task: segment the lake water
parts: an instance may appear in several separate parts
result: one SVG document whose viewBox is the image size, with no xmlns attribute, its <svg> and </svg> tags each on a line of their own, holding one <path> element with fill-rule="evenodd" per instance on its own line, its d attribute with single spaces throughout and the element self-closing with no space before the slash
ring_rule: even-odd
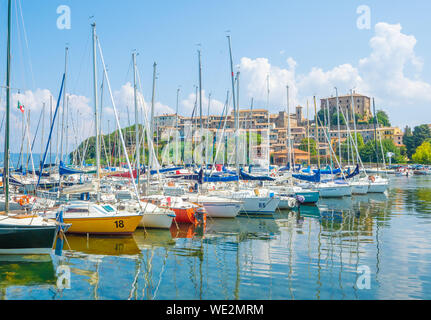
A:
<svg viewBox="0 0 431 320">
<path fill-rule="evenodd" d="M 391 177 L 391 186 L 387 196 L 378 194 L 334 200 L 321 200 L 316 207 L 302 207 L 300 212 L 278 212 L 272 217 L 264 218 L 240 217 L 233 220 L 208 220 L 205 230 L 187 226 L 164 231 L 137 231 L 133 237 L 120 239 L 67 236 L 71 250 L 64 250 L 62 256 L 34 257 L 0 257 L 0 299 L 123 299 L 164 299 L 331 299 L 431 299 L 431 177 Z M 59 284 L 62 278 L 70 279 L 69 283 Z"/>
</svg>

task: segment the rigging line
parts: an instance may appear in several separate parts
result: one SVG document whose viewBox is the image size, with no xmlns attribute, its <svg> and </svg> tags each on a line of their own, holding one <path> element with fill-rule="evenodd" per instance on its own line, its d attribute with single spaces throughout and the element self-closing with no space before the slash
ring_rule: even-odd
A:
<svg viewBox="0 0 431 320">
<path fill-rule="evenodd" d="M 19 49 L 19 53 L 21 60 L 22 61 L 26 60 L 24 58 L 21 36 L 21 31 L 19 23 L 18 14 L 17 2 L 15 0 L 15 7 L 16 23 L 17 31 L 18 41 L 17 41 Z M 24 68 L 21 68 L 22 78 L 23 83 L 24 81 L 24 86 L 27 87 L 27 84 L 25 76 Z"/>
<path fill-rule="evenodd" d="M 88 50 L 88 55 L 92 54 L 91 53 L 89 49 L 89 45 L 91 37 L 91 36 L 92 35 L 88 36 L 86 46 L 85 44 L 85 49 L 82 56 L 80 65 L 78 73 L 73 90 L 73 92 L 77 92 L 76 91 L 79 81 L 84 63 L 83 62 L 85 58 L 85 57 Z M 87 61 L 88 63 L 88 60 Z"/>
<path fill-rule="evenodd" d="M 121 128 L 120 125 L 118 117 L 117 111 L 112 92 L 109 78 L 107 72 L 102 50 L 100 42 L 98 38 L 97 39 L 97 40 L 100 56 L 104 71 L 106 80 L 110 95 L 112 104 L 118 127 Z M 120 137 L 125 155 L 129 171 L 131 178 L 132 184 L 138 200 L 140 199 L 139 194 L 135 181 L 129 158 L 123 136 L 121 130 L 120 131 Z M 142 211 L 142 207 L 140 201 L 138 201 L 139 206 Z"/>
<path fill-rule="evenodd" d="M 39 129 L 39 128 L 41 121 L 43 113 L 43 110 L 42 110 L 39 118 L 38 123 L 36 130 L 31 146 L 31 152 L 33 152 L 34 146 L 36 139 Z M 29 160 L 31 159 L 27 159 L 27 163 L 26 167 L 28 168 Z M 34 175 L 34 172 L 33 173 Z"/>
<path fill-rule="evenodd" d="M 21 4 L 21 0 L 18 0 L 19 10 L 21 18 L 21 21 L 23 29 L 23 33 L 27 51 L 28 55 L 28 61 L 30 69 L 30 71 L 32 79 L 33 88 L 35 88 L 36 87 L 32 64 L 30 51 L 28 43 L 28 41 L 25 24 L 24 20 L 22 7 Z"/>
</svg>

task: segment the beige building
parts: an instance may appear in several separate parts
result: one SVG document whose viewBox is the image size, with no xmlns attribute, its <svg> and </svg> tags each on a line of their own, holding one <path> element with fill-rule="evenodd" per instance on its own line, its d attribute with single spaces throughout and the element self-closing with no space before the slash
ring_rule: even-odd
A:
<svg viewBox="0 0 431 320">
<path fill-rule="evenodd" d="M 270 152 L 279 156 L 277 161 L 282 163 L 283 154 L 287 152 L 288 138 L 288 115 L 284 110 L 274 114 L 269 113 L 266 109 L 254 109 L 252 110 L 239 110 L 239 122 L 240 128 L 252 131 L 260 134 L 269 130 Z M 332 145 L 335 146 L 339 136 L 337 128 L 333 127 L 328 132 L 328 128 L 319 126 L 317 134 L 315 124 L 313 120 L 308 121 L 303 115 L 303 107 L 297 106 L 294 113 L 289 115 L 290 119 L 292 147 L 298 149 L 301 143 L 307 136 L 307 122 L 309 125 L 309 137 L 315 140 L 318 138 L 319 146 L 319 154 L 322 156 L 329 155 L 330 151 L 329 145 L 327 141 L 329 139 Z M 227 118 L 225 124 L 225 117 L 217 115 L 203 116 L 202 121 L 205 128 L 207 127 L 215 133 L 217 129 L 225 128 L 226 132 L 231 132 L 235 127 L 233 111 Z M 370 98 L 356 93 L 353 96 L 355 103 L 355 113 L 362 114 L 365 120 L 372 116 L 370 108 Z M 382 139 L 391 139 L 397 147 L 403 146 L 402 140 L 403 136 L 403 131 L 396 127 L 378 129 Z M 168 114 L 156 117 L 156 127 L 160 131 L 169 127 L 174 127 L 176 119 L 176 115 Z M 190 127 L 190 124 L 200 126 L 200 117 L 188 117 L 178 116 L 178 122 L 180 133 L 183 137 L 186 128 Z M 375 138 L 375 133 L 374 126 L 369 124 L 358 124 L 356 127 L 358 133 L 362 135 L 365 143 Z M 345 113 L 348 108 L 351 115 L 351 103 L 352 97 L 349 95 L 339 97 L 339 106 Z M 341 141 L 345 141 L 350 135 L 346 125 L 340 127 L 340 131 Z M 332 97 L 328 98 L 330 110 L 336 111 L 336 98 Z M 327 99 L 321 99 L 321 108 L 325 110 L 327 103 Z M 353 130 L 352 125 L 349 130 Z"/>
<path fill-rule="evenodd" d="M 353 105 L 355 114 L 360 114 L 363 118 L 363 120 L 368 120 L 372 117 L 371 106 L 371 100 L 369 97 L 355 93 L 352 95 L 344 95 L 338 97 L 338 105 L 339 109 L 346 115 L 348 109 L 348 116 L 350 121 L 352 121 L 352 107 Z M 329 103 L 329 109 L 331 114 L 337 111 L 337 98 L 333 97 L 327 98 L 321 99 L 321 109 L 326 111 Z"/>
</svg>

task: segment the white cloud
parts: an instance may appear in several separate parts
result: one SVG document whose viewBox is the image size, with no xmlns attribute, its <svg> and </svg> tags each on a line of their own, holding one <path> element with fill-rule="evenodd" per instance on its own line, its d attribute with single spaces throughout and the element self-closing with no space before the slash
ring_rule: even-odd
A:
<svg viewBox="0 0 431 320">
<path fill-rule="evenodd" d="M 184 116 L 191 117 L 195 105 L 196 99 L 196 93 L 190 93 L 187 98 L 181 101 L 181 109 L 179 112 Z M 210 108 L 210 115 L 221 115 L 224 107 L 224 103 L 218 100 L 211 97 Z M 202 90 L 202 109 L 203 115 L 207 115 L 208 111 L 208 105 L 209 101 L 208 96 L 204 90 Z M 199 106 L 199 100 L 197 105 Z M 198 108 L 198 114 L 199 112 L 199 107 Z"/>
<path fill-rule="evenodd" d="M 277 110 L 286 105 L 286 84 L 290 87 L 291 107 L 298 103 L 304 105 L 306 98 L 314 95 L 322 97 L 335 94 L 334 86 L 338 88 L 339 94 L 347 94 L 353 87 L 358 92 L 375 97 L 378 106 L 384 107 L 393 117 L 393 121 L 402 125 L 408 123 L 417 123 L 421 119 L 417 119 L 416 112 L 424 112 L 425 108 L 431 101 L 431 84 L 421 80 L 421 72 L 423 65 L 422 59 L 416 56 L 414 49 L 418 40 L 413 36 L 402 33 L 401 24 L 376 23 L 374 36 L 369 41 L 371 51 L 369 56 L 359 60 L 356 64 L 344 63 L 326 71 L 319 67 L 313 67 L 308 73 L 298 74 L 295 71 L 297 63 L 292 57 L 286 60 L 287 65 L 280 67 L 271 65 L 267 58 L 254 58 L 242 57 L 240 66 L 242 87 L 248 99 L 252 97 L 262 106 L 266 106 L 267 94 L 267 76 L 270 76 L 269 84 L 270 92 L 270 110 Z M 403 115 L 405 109 L 400 108 L 409 104 L 414 110 L 407 115 Z"/>
<path fill-rule="evenodd" d="M 419 79 L 422 68 L 424 62 L 416 56 L 414 49 L 417 42 L 413 35 L 406 35 L 401 32 L 402 29 L 400 24 L 393 25 L 385 23 L 378 23 L 375 27 L 375 35 L 370 41 L 370 46 L 372 51 L 369 57 L 364 58 L 359 61 L 359 69 L 364 75 L 364 79 L 369 85 L 369 90 L 374 94 L 382 98 L 392 105 L 403 105 L 406 103 L 427 102 L 431 102 L 431 85 Z M 415 79 L 408 78 L 405 73 L 410 66 L 415 73 Z"/>
<path fill-rule="evenodd" d="M 289 92 L 291 104 L 297 101 L 298 88 L 295 76 L 296 61 L 292 58 L 286 59 L 287 68 L 281 68 L 270 64 L 268 59 L 264 58 L 251 59 L 246 57 L 241 59 L 240 68 L 241 72 L 240 85 L 246 92 L 248 100 L 252 98 L 266 108 L 266 104 L 268 93 L 268 86 L 269 88 L 269 98 L 270 110 L 274 110 L 274 107 L 279 108 L 286 105 L 287 97 L 287 91 L 286 86 L 289 86 Z M 242 102 L 240 106 L 244 105 Z"/>
</svg>

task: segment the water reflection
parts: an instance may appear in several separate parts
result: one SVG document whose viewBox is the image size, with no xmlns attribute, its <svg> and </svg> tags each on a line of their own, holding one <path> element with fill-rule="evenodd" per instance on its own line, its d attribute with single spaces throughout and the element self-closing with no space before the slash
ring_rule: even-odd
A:
<svg viewBox="0 0 431 320">
<path fill-rule="evenodd" d="M 0 300 L 4 300 L 9 298 L 9 293 L 13 296 L 19 293 L 19 287 L 26 287 L 29 291 L 32 288 L 43 287 L 49 289 L 56 283 L 56 275 L 54 265 L 50 255 L 42 256 L 16 255 L 11 256 L 5 255 L 0 255 Z"/>
<path fill-rule="evenodd" d="M 63 248 L 68 249 L 76 254 L 81 253 L 81 254 L 103 256 L 108 256 L 135 255 L 140 253 L 140 250 L 133 236 L 127 237 L 103 237 L 93 236 L 89 237 L 78 235 L 68 235 L 66 244 Z"/>
<path fill-rule="evenodd" d="M 241 216 L 234 219 L 208 219 L 206 225 L 197 226 L 185 224 L 173 225 L 170 230 L 138 230 L 131 238 L 101 238 L 68 236 L 64 247 L 65 255 L 55 260 L 56 265 L 60 263 L 70 267 L 72 274 L 71 289 L 62 292 L 57 299 L 181 299 L 358 299 L 429 298 L 431 287 L 431 244 L 429 240 L 430 204 L 431 200 L 430 179 L 394 179 L 388 194 L 372 194 L 340 199 L 323 199 L 315 206 L 305 206 L 293 211 L 278 211 L 273 215 L 263 217 L 255 216 Z M 51 261 L 51 277 L 41 278 L 36 266 L 23 273 L 28 274 L 27 281 L 20 283 L 17 276 L 8 277 L 2 270 L 1 293 L 8 298 L 34 298 L 29 290 L 18 293 L 16 288 L 36 286 L 44 299 L 52 297 L 43 286 L 55 282 L 54 268 Z M 371 273 L 371 290 L 359 290 L 356 285 L 358 266 L 368 266 Z M 16 270 L 9 264 L 4 271 Z M 49 269 L 49 265 L 41 269 Z"/>
</svg>

